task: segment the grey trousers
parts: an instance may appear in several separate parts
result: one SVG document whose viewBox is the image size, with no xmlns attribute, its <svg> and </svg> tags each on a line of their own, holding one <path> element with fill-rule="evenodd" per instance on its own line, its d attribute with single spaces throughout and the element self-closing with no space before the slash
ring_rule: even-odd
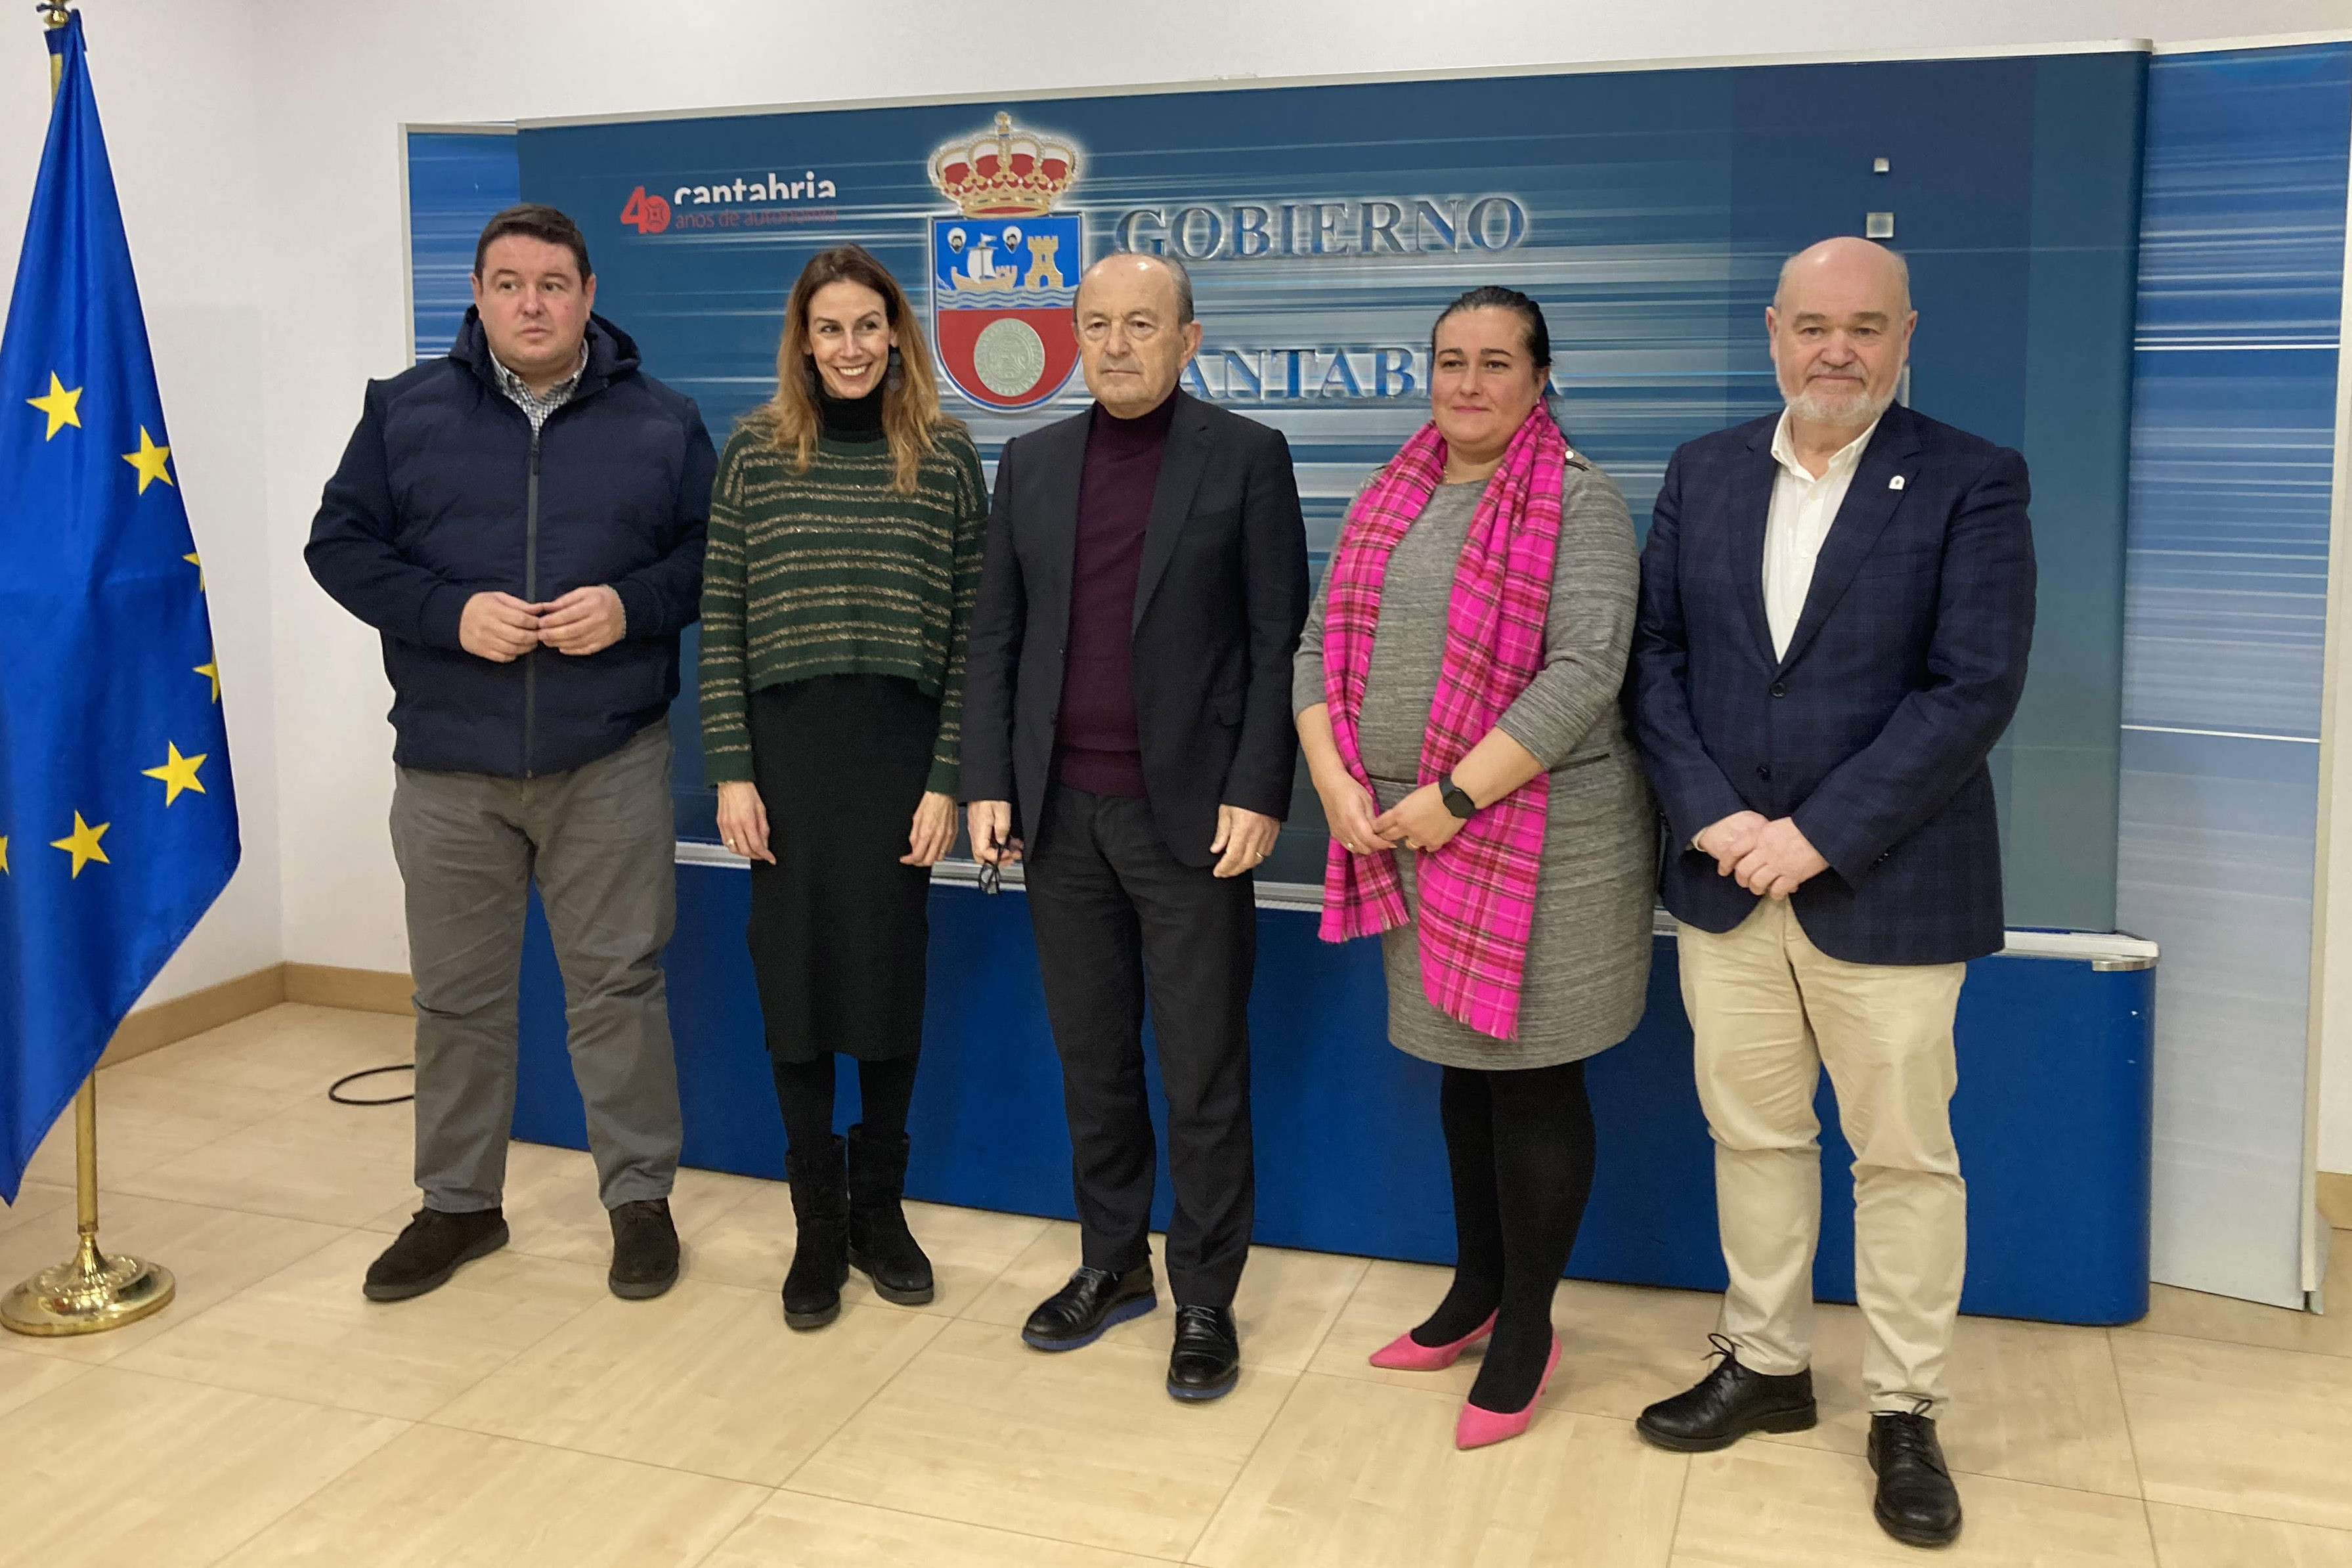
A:
<svg viewBox="0 0 2352 1568">
<path fill-rule="evenodd" d="M 669 1195 L 682 1142 L 682 1121 L 660 956 L 674 930 L 676 897 L 670 734 L 658 721 L 608 756 L 568 772 L 530 779 L 398 768 L 390 829 L 403 879 L 415 992 L 415 1176 L 427 1207 L 459 1214 L 500 1206 L 516 1089 L 519 972 L 529 889 L 535 877 L 565 986 L 569 1048 L 605 1207 Z"/>
</svg>

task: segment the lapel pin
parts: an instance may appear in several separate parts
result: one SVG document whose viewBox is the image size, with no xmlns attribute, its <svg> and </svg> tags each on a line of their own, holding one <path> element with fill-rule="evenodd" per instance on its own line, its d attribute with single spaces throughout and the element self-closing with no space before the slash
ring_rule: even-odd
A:
<svg viewBox="0 0 2352 1568">
<path fill-rule="evenodd" d="M 1903 475 L 1897 474 L 1891 479 L 1888 487 L 1890 490 L 1899 491 L 1905 489 L 1905 479 Z"/>
</svg>

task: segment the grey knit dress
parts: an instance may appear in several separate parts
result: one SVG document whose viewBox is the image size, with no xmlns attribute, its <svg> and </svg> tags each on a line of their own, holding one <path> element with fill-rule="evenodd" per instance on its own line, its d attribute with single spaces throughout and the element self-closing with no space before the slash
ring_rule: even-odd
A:
<svg viewBox="0 0 2352 1568">
<path fill-rule="evenodd" d="M 1547 1067 L 1587 1058 L 1624 1039 L 1643 1015 L 1651 955 L 1658 818 L 1618 702 L 1635 616 L 1638 568 L 1632 522 L 1621 490 L 1607 475 L 1572 453 L 1566 472 L 1543 669 L 1506 711 L 1497 725 L 1551 770 L 1546 832 L 1516 1039 L 1496 1039 L 1441 1014 L 1425 999 L 1414 925 L 1382 934 L 1391 1042 L 1408 1054 L 1449 1066 L 1493 1070 Z M 1383 811 L 1415 789 L 1421 752 L 1435 692 L 1455 571 L 1484 482 L 1441 485 L 1391 552 L 1386 568 L 1359 729 L 1361 755 Z M 1328 567 L 1294 663 L 1294 710 L 1326 701 L 1323 632 Z M 1412 851 L 1394 850 L 1409 910 L 1419 911 Z"/>
</svg>

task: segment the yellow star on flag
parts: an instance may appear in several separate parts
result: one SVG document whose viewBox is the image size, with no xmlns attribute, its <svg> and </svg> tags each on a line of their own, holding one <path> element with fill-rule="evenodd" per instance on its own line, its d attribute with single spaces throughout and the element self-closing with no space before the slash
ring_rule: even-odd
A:
<svg viewBox="0 0 2352 1568">
<path fill-rule="evenodd" d="M 68 837 L 51 842 L 51 847 L 67 852 L 73 857 L 72 877 L 76 879 L 88 861 L 94 859 L 102 864 L 111 863 L 100 846 L 100 840 L 111 824 L 88 825 L 78 811 L 74 815 L 74 832 Z"/>
<path fill-rule="evenodd" d="M 26 399 L 29 405 L 42 411 L 47 416 L 46 440 L 51 438 L 67 425 L 80 426 L 78 412 L 78 402 L 83 388 L 66 389 L 53 371 L 49 379 L 49 391 L 46 395 Z"/>
<path fill-rule="evenodd" d="M 168 758 L 166 763 L 142 771 L 142 775 L 163 781 L 167 787 L 166 808 L 175 802 L 177 795 L 186 790 L 206 794 L 198 776 L 198 770 L 209 754 L 201 753 L 192 757 L 184 756 L 177 751 L 176 744 L 167 741 Z"/>
<path fill-rule="evenodd" d="M 199 589 L 201 593 L 205 590 L 205 581 L 199 552 L 192 552 L 183 556 L 184 560 L 199 568 Z"/>
<path fill-rule="evenodd" d="M 194 672 L 209 679 L 212 686 L 211 697 L 214 703 L 218 704 L 220 694 L 220 681 L 216 659 L 203 666 L 193 667 Z"/>
<path fill-rule="evenodd" d="M 8 871 L 7 854 L 8 838 L 5 836 L 0 836 L 0 873 L 5 873 Z"/>
<path fill-rule="evenodd" d="M 140 449 L 136 453 L 122 454 L 123 460 L 132 465 L 139 474 L 138 493 L 142 494 L 152 481 L 159 479 L 169 487 L 173 483 L 166 468 L 171 449 L 168 446 L 156 446 L 143 426 L 140 428 Z"/>
</svg>

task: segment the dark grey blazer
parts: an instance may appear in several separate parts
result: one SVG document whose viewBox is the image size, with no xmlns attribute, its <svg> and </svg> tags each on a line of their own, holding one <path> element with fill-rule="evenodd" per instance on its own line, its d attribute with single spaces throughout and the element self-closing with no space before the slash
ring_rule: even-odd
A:
<svg viewBox="0 0 2352 1568">
<path fill-rule="evenodd" d="M 1300 505 L 1286 442 L 1281 433 L 1180 392 L 1145 532 L 1135 605 L 1133 662 L 1142 765 L 1153 816 L 1171 852 L 1185 864 L 1208 867 L 1220 803 L 1282 818 L 1287 815 L 1297 745 L 1289 706 L 1290 664 L 1308 604 L 1307 554 Z M 1018 833 L 1034 843 L 1049 780 L 1063 682 L 1080 486 L 1091 410 L 1008 442 L 999 461 L 981 587 L 969 634 L 963 720 L 962 788 L 966 800 L 1012 800 Z"/>
</svg>

